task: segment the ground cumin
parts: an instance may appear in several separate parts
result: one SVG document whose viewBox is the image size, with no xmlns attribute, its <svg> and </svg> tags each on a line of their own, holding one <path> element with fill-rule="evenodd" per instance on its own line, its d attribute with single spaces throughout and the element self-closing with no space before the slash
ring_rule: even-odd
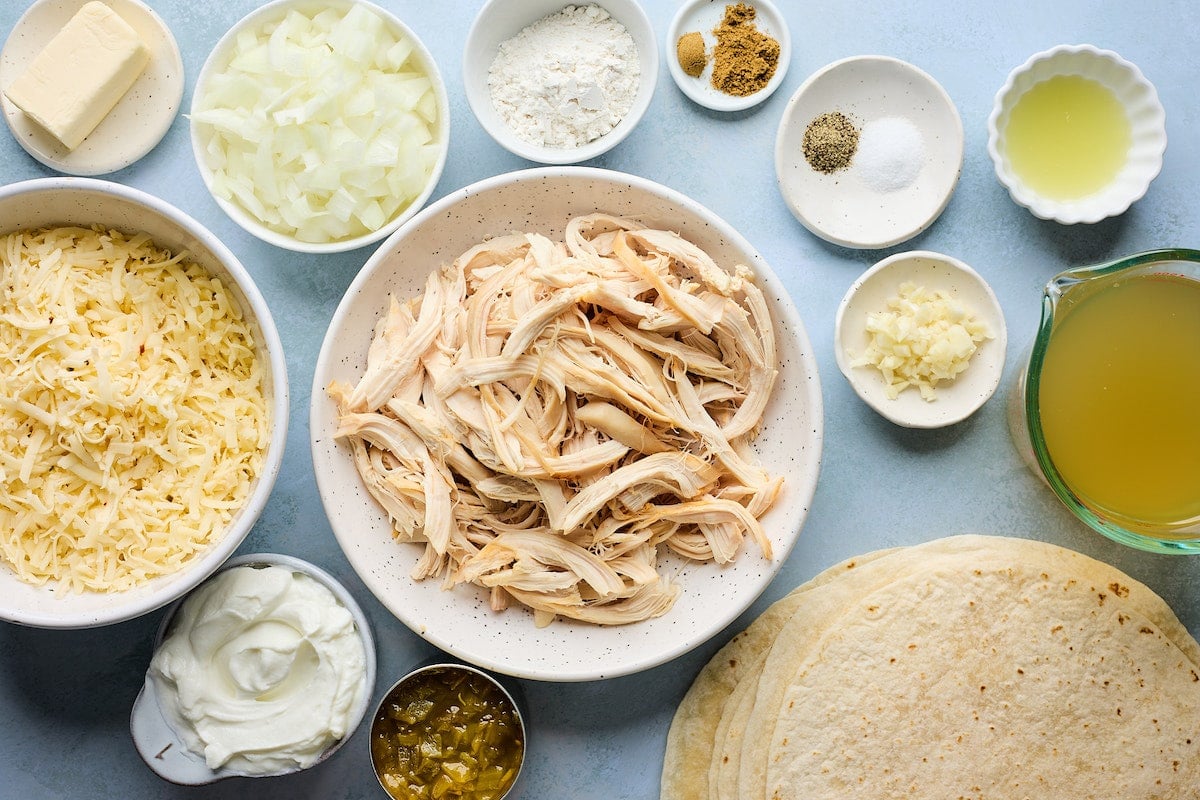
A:
<svg viewBox="0 0 1200 800">
<path fill-rule="evenodd" d="M 681 67 L 686 74 L 692 77 L 697 77 L 701 75 L 705 67 L 707 60 L 705 45 L 702 35 L 694 31 L 683 34 L 677 42 L 677 57 Z"/>
<path fill-rule="evenodd" d="M 713 69 L 711 81 L 713 87 L 724 93 L 736 96 L 747 96 L 764 88 L 776 71 L 780 54 L 780 45 L 777 40 L 759 31 L 754 24 L 756 10 L 745 2 L 726 6 L 722 21 L 713 31 L 717 39 L 713 52 Z"/>
</svg>

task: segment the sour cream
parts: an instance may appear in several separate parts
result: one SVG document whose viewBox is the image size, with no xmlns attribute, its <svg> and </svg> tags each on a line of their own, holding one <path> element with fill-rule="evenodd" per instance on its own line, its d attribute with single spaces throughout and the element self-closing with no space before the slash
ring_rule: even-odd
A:
<svg viewBox="0 0 1200 800">
<path fill-rule="evenodd" d="M 202 755 L 210 769 L 225 767 L 247 775 L 272 774 L 311 766 L 331 744 L 346 736 L 365 690 L 366 658 L 363 642 L 351 613 L 326 586 L 304 573 L 277 566 L 261 567 L 244 566 L 223 571 L 195 591 L 179 608 L 169 634 L 152 659 L 150 670 L 166 718 L 191 751 Z"/>
</svg>

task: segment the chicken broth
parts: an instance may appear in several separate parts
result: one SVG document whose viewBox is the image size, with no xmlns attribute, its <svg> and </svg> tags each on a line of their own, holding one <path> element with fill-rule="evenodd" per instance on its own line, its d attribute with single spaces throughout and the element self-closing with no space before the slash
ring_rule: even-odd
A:
<svg viewBox="0 0 1200 800">
<path fill-rule="evenodd" d="M 1053 333 L 1042 368 L 1039 395 L 1041 425 L 1051 459 L 1067 485 L 1096 513 L 1159 526 L 1172 526 L 1200 517 L 1200 282 L 1178 276 L 1156 275 L 1126 279 L 1100 290 L 1069 310 Z"/>
</svg>

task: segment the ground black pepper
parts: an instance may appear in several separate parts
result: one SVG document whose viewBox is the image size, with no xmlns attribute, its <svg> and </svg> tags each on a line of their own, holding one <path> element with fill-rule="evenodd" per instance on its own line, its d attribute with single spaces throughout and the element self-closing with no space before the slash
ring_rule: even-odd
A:
<svg viewBox="0 0 1200 800">
<path fill-rule="evenodd" d="M 831 173 L 844 168 L 850 164 L 857 149 L 859 137 L 859 130 L 850 119 L 843 114 L 835 111 L 821 114 L 809 123 L 804 133 L 802 145 L 803 153 L 808 163 L 813 169 L 823 173 Z"/>
</svg>

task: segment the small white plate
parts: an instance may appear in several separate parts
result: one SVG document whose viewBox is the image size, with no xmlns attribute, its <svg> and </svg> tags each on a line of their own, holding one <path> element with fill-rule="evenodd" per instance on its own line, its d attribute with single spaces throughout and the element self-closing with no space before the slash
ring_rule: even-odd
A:
<svg viewBox="0 0 1200 800">
<path fill-rule="evenodd" d="M 712 110 L 727 112 L 745 110 L 767 99 L 783 81 L 791 56 L 790 34 L 784 17 L 769 0 L 754 0 L 746 3 L 756 10 L 754 24 L 757 29 L 780 43 L 780 56 L 775 72 L 764 88 L 750 95 L 736 96 L 719 91 L 711 83 L 713 65 L 711 55 L 716 38 L 713 32 L 722 20 L 728 0 L 690 0 L 679 8 L 668 28 L 666 39 L 666 57 L 671 75 L 682 92 L 696 103 Z M 700 32 L 705 40 L 707 59 L 704 71 L 696 78 L 684 72 L 678 60 L 676 49 L 679 38 L 689 32 Z"/>
<path fill-rule="evenodd" d="M 1007 346 L 1006 323 L 997 298 L 988 284 L 976 271 L 958 259 L 928 251 L 908 251 L 885 258 L 864 273 L 849 288 L 836 313 L 834 347 L 839 368 L 860 398 L 886 419 L 902 427 L 929 429 L 953 424 L 970 416 L 992 396 L 999 384 L 1003 370 Z M 888 399 L 882 374 L 874 366 L 852 367 L 849 352 L 862 352 L 870 341 L 866 327 L 867 315 L 886 309 L 888 301 L 897 295 L 901 284 L 910 281 L 931 291 L 944 290 L 986 324 L 993 337 L 980 343 L 967 368 L 953 380 L 940 382 L 935 389 L 936 400 L 926 401 L 915 387 L 903 390 L 896 399 Z"/>
<path fill-rule="evenodd" d="M 150 8 L 139 0 L 105 0 L 107 4 L 134 29 L 150 51 L 150 61 L 130 89 L 90 135 L 75 150 L 68 150 L 1 94 L 0 102 L 6 122 L 19 144 L 34 158 L 48 167 L 67 174 L 89 176 L 111 173 L 134 163 L 157 145 L 170 127 L 179 109 L 184 89 L 184 68 L 176 40 L 162 19 Z M 18 20 L 0 53 L 0 88 L 8 87 L 87 0 L 38 0 Z"/>
<path fill-rule="evenodd" d="M 805 227 L 824 240 L 846 247 L 863 249 L 884 248 L 904 242 L 927 228 L 943 212 L 958 181 L 963 161 L 963 130 L 958 111 L 944 89 L 929 74 L 906 62 L 883 56 L 860 56 L 837 61 L 817 71 L 795 92 L 784 112 L 776 137 L 775 156 L 777 183 L 790 210 Z M 848 116 L 860 131 L 869 123 L 890 117 L 905 118 L 919 130 L 923 141 L 924 161 L 917 176 L 907 186 L 894 191 L 880 192 L 864 181 L 853 159 L 847 168 L 826 174 L 811 168 L 803 153 L 803 137 L 810 122 L 822 114 L 836 111 Z"/>
</svg>

